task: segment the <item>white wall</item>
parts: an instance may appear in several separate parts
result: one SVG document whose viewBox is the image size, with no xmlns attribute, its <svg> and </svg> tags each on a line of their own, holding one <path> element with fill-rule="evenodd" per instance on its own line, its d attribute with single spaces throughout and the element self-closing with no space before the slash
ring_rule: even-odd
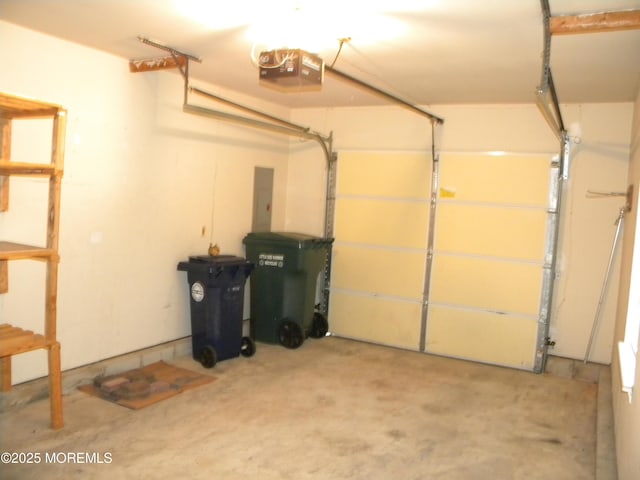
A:
<svg viewBox="0 0 640 480">
<path fill-rule="evenodd" d="M 242 238 L 251 228 L 253 175 L 255 165 L 275 168 L 273 228 L 284 228 L 286 197 L 288 139 L 182 112 L 182 78 L 173 72 L 128 73 L 128 60 L 0 22 L 0 90 L 62 105 L 68 109 L 68 127 L 60 229 L 60 266 L 58 300 L 58 334 L 62 347 L 62 368 L 66 369 L 189 335 L 190 327 L 186 273 L 176 271 L 176 264 L 190 255 L 206 253 L 210 240 L 219 244 L 223 253 L 243 255 Z M 39 262 L 17 261 L 9 265 L 9 294 L 0 295 L 0 321 L 42 331 L 44 267 Z M 40 181 L 11 178 L 10 211 L 0 215 L 0 238 L 29 241 L 33 231 L 38 236 L 42 198 Z M 46 374 L 44 350 L 14 357 L 14 384 Z M 44 150 L 26 128 L 16 125 L 15 161 Z M 272 105 L 234 95 L 236 101 L 253 105 L 283 118 L 289 113 Z M 198 85 L 221 96 L 230 94 L 212 85 Z M 45 139 L 45 152 L 51 139 Z"/>
<path fill-rule="evenodd" d="M 620 293 L 618 301 L 618 309 L 616 318 L 612 368 L 612 386 L 618 475 L 620 480 L 636 480 L 640 475 L 640 456 L 637 451 L 640 444 L 640 356 L 636 355 L 635 385 L 632 400 L 621 390 L 620 368 L 617 353 L 617 342 L 625 339 L 625 328 L 629 301 L 637 301 L 638 291 L 630 295 L 631 264 L 638 261 L 636 256 L 640 254 L 633 246 L 639 244 L 636 236 L 638 229 L 638 192 L 640 188 L 640 88 L 636 99 L 633 126 L 630 137 L 632 144 L 631 159 L 629 171 L 629 183 L 634 185 L 634 198 L 632 210 L 626 214 L 621 256 L 622 264 L 620 279 Z"/>
<path fill-rule="evenodd" d="M 629 136 L 633 105 L 629 104 L 562 105 L 563 115 L 566 125 L 579 124 L 581 129 L 579 144 L 573 145 L 571 176 L 566 188 L 562 223 L 559 271 L 550 334 L 557 343 L 551 354 L 583 359 L 590 332 L 615 231 L 613 223 L 623 202 L 622 198 L 586 199 L 587 190 L 626 191 L 629 151 Z M 559 143 L 534 105 L 491 105 L 434 106 L 426 108 L 446 120 L 437 130 L 436 147 L 442 151 L 482 152 L 500 150 L 512 152 L 559 153 Z M 431 150 L 430 124 L 428 120 L 398 106 L 382 106 L 363 108 L 307 109 L 294 110 L 292 120 L 325 133 L 334 132 L 334 150 Z M 298 143 L 292 143 L 289 167 L 287 227 L 322 235 L 326 168 L 314 146 Z M 608 364 L 611 358 L 618 278 L 615 270 L 602 311 L 602 316 L 591 356 L 591 360 Z"/>
<path fill-rule="evenodd" d="M 559 281 L 554 314 L 558 320 L 551 334 L 560 346 L 555 349 L 563 355 L 573 358 L 584 358 L 589 335 L 594 322 L 598 301 L 603 287 L 607 264 L 610 256 L 616 229 L 615 223 L 620 209 L 625 203 L 625 197 L 587 198 L 588 190 L 607 192 L 626 192 L 630 151 L 629 141 L 633 109 L 633 104 L 589 105 L 573 106 L 567 110 L 567 125 L 576 122 L 582 126 L 581 143 L 572 145 L 572 164 L 567 196 L 563 207 L 565 216 L 561 236 L 561 254 L 559 260 L 563 274 Z M 590 359 L 606 364 L 610 363 L 617 302 L 621 256 L 619 245 L 614 257 L 614 265 L 604 299 Z"/>
</svg>

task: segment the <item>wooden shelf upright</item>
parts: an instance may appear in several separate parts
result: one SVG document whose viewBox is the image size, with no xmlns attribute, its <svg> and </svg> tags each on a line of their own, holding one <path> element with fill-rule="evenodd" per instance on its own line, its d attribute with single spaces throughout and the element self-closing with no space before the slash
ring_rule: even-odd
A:
<svg viewBox="0 0 640 480">
<path fill-rule="evenodd" d="M 57 304 L 58 245 L 61 187 L 63 171 L 66 124 L 66 110 L 60 106 L 0 92 L 0 213 L 9 210 L 9 177 L 14 176 L 34 176 L 48 178 L 48 199 L 46 244 L 42 246 L 35 246 L 12 242 L 3 238 L 4 232 L 0 232 L 0 294 L 9 292 L 8 262 L 14 260 L 32 259 L 46 262 L 44 332 L 37 333 L 6 323 L 0 324 L 0 390 L 5 391 L 11 390 L 11 356 L 39 349 L 46 349 L 48 353 L 48 372 L 50 396 L 50 408 L 51 428 L 58 429 L 63 427 L 61 366 L 60 357 L 60 345 L 56 336 Z M 48 118 L 52 120 L 53 124 L 50 159 L 45 163 L 34 163 L 11 161 L 12 122 L 17 121 Z"/>
</svg>

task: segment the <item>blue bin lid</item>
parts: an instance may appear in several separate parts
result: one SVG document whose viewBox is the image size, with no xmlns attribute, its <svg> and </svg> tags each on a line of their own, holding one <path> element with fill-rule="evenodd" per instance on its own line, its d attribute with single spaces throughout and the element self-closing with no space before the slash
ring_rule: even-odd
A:
<svg viewBox="0 0 640 480">
<path fill-rule="evenodd" d="M 216 256 L 204 255 L 197 255 L 195 256 L 189 256 L 189 261 L 183 261 L 178 263 L 178 270 L 198 270 L 205 268 L 214 267 L 218 269 L 222 269 L 248 265 L 253 269 L 253 263 L 244 258 L 231 255 L 220 255 Z"/>
<path fill-rule="evenodd" d="M 194 263 L 202 263 L 213 264 L 219 266 L 224 266 L 234 264 L 244 264 L 248 261 L 244 258 L 232 255 L 219 255 L 215 256 L 205 255 L 197 255 L 195 256 L 189 256 L 189 262 Z"/>
</svg>

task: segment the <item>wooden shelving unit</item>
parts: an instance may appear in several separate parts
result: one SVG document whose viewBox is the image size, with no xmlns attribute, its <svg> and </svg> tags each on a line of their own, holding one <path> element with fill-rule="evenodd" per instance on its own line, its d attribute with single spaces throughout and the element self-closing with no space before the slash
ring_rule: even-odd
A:
<svg viewBox="0 0 640 480">
<path fill-rule="evenodd" d="M 58 242 L 61 183 L 63 173 L 64 153 L 64 143 L 66 127 L 66 111 L 60 106 L 31 99 L 0 93 L 0 213 L 9 210 L 9 180 L 11 176 L 32 176 L 48 178 L 48 199 L 46 244 L 42 246 L 29 245 L 12 242 L 0 236 L 0 294 L 9 292 L 8 261 L 29 259 L 46 262 L 44 332 L 38 333 L 5 323 L 0 324 L 0 387 L 3 392 L 11 389 L 11 356 L 39 349 L 46 349 L 48 353 L 48 367 L 51 414 L 51 427 L 57 429 L 63 427 L 61 365 L 60 358 L 60 347 L 56 333 L 57 311 Z M 47 163 L 32 163 L 11 160 L 12 125 L 14 121 L 25 121 L 50 117 L 53 123 L 51 147 L 51 154 Z M 19 323 L 20 319 L 11 319 Z"/>
</svg>

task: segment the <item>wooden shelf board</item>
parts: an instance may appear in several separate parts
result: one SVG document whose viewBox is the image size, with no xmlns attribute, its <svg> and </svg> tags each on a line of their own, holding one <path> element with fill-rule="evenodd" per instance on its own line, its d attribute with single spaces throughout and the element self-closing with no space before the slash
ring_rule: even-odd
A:
<svg viewBox="0 0 640 480">
<path fill-rule="evenodd" d="M 36 100 L 3 93 L 0 97 L 0 116 L 6 118 L 21 118 L 52 117 L 65 110 L 59 105 L 42 102 Z"/>
<path fill-rule="evenodd" d="M 49 176 L 57 172 L 54 164 L 41 164 L 22 162 L 18 162 L 8 161 L 4 159 L 0 159 L 0 175 L 40 175 Z"/>
<path fill-rule="evenodd" d="M 52 249 L 43 248 L 29 245 L 4 241 L 0 241 L 0 260 L 6 260 L 27 259 L 31 258 L 46 259 L 55 255 L 55 251 Z"/>
<path fill-rule="evenodd" d="M 48 341 L 44 335 L 34 333 L 33 331 L 23 329 L 7 324 L 2 324 L 0 327 L 0 357 L 5 357 L 38 349 L 49 348 L 56 341 Z"/>
</svg>

